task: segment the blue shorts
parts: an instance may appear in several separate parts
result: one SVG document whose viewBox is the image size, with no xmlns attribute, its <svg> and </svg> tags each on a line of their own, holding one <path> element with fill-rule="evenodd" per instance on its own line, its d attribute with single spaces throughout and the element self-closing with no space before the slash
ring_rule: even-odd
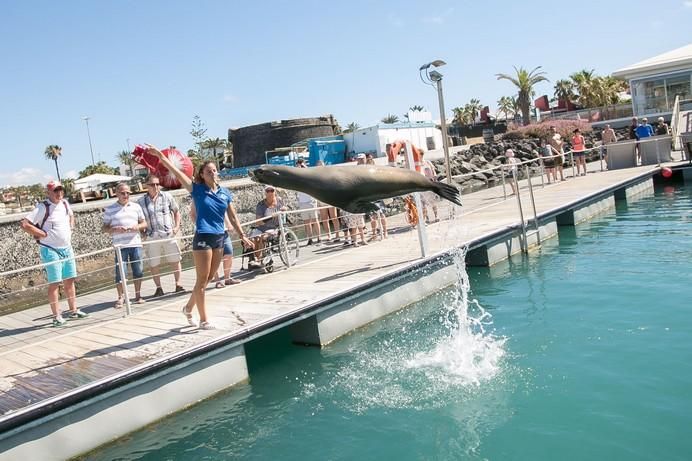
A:
<svg viewBox="0 0 692 461">
<path fill-rule="evenodd" d="M 573 155 L 576 157 L 584 157 L 586 152 L 584 151 L 580 151 L 578 152 L 573 152 Z"/>
<path fill-rule="evenodd" d="M 50 284 L 57 283 L 67 279 L 75 278 L 77 274 L 76 265 L 72 248 L 53 249 L 44 246 L 40 246 L 40 260 L 42 264 L 47 264 L 45 267 L 47 282 Z"/>
<path fill-rule="evenodd" d="M 233 256 L 233 248 L 231 239 L 227 231 L 224 233 L 223 248 L 223 255 L 226 256 Z"/>
<path fill-rule="evenodd" d="M 192 244 L 192 251 L 207 250 L 213 250 L 222 248 L 224 245 L 224 234 L 199 233 L 195 233 Z"/>
<path fill-rule="evenodd" d="M 141 247 L 134 247 L 130 248 L 120 248 L 125 273 L 127 270 L 127 265 L 129 261 L 133 279 L 142 278 L 143 274 L 142 249 Z M 117 254 L 116 257 L 115 282 L 118 283 L 121 281 L 120 272 L 117 266 Z"/>
</svg>

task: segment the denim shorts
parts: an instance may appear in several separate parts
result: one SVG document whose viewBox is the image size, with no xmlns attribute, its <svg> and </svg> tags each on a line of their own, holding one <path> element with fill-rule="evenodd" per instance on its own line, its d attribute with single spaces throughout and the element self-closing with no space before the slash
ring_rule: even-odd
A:
<svg viewBox="0 0 692 461">
<path fill-rule="evenodd" d="M 573 152 L 573 155 L 576 157 L 585 157 L 586 152 L 584 151 L 580 151 L 578 152 Z"/>
<path fill-rule="evenodd" d="M 73 251 L 71 247 L 59 249 L 48 248 L 44 246 L 40 246 L 40 260 L 42 264 L 47 264 L 45 267 L 47 281 L 49 284 L 58 283 L 67 279 L 75 278 L 77 274 L 75 261 Z"/>
<path fill-rule="evenodd" d="M 233 256 L 233 248 L 231 239 L 227 231 L 224 233 L 223 248 L 223 255 L 226 256 Z"/>
<path fill-rule="evenodd" d="M 199 233 L 195 233 L 193 240 L 192 247 L 192 251 L 207 250 L 213 250 L 222 248 L 224 245 L 224 234 Z"/>
<path fill-rule="evenodd" d="M 138 279 L 142 278 L 143 274 L 142 249 L 141 247 L 131 247 L 127 248 L 121 248 L 120 250 L 124 268 L 123 268 L 126 273 L 128 262 L 131 270 L 133 279 Z M 116 256 L 115 282 L 118 283 L 121 281 L 120 272 L 118 269 L 117 258 L 117 254 Z"/>
</svg>

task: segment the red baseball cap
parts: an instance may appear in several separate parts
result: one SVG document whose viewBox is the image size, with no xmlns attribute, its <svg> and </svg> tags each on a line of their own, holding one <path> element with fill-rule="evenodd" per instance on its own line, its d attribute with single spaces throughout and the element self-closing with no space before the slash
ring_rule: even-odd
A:
<svg viewBox="0 0 692 461">
<path fill-rule="evenodd" d="M 57 189 L 64 189 L 63 185 L 58 181 L 49 181 L 46 186 L 47 190 L 52 192 L 53 191 Z"/>
</svg>

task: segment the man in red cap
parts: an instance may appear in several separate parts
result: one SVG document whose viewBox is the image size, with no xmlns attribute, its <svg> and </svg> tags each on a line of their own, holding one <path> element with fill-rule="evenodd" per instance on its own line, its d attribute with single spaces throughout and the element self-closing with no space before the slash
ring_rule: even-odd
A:
<svg viewBox="0 0 692 461">
<path fill-rule="evenodd" d="M 71 244 L 71 237 L 74 224 L 74 216 L 70 206 L 64 198 L 64 189 L 61 183 L 57 181 L 52 181 L 47 184 L 47 200 L 40 203 L 22 220 L 20 224 L 23 230 L 35 238 L 39 245 L 40 261 L 44 264 L 48 283 L 48 296 L 51 310 L 54 317 L 53 326 L 59 327 L 66 324 L 66 320 L 62 315 L 59 304 L 59 287 L 62 282 L 70 311 L 66 314 L 69 319 L 82 319 L 89 315 L 76 308 L 76 292 L 74 283 L 77 273 L 73 250 Z"/>
</svg>

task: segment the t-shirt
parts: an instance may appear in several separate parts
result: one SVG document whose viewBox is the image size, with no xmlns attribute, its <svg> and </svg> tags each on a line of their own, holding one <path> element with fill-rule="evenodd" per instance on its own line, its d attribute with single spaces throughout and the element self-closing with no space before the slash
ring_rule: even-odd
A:
<svg viewBox="0 0 692 461">
<path fill-rule="evenodd" d="M 178 211 L 178 204 L 171 194 L 164 192 L 159 192 L 153 200 L 147 193 L 137 201 L 144 213 L 147 223 L 147 235 L 150 236 L 155 233 L 163 234 L 167 236 L 171 236 L 175 223 L 172 214 Z"/>
<path fill-rule="evenodd" d="M 216 191 L 212 190 L 205 184 L 193 183 L 192 188 L 191 196 L 194 202 L 196 210 L 196 233 L 224 234 L 224 217 L 228 207 L 233 202 L 233 195 L 229 190 L 223 187 L 217 187 Z"/>
<path fill-rule="evenodd" d="M 265 200 L 261 200 L 258 204 L 256 208 L 256 218 L 260 219 L 264 217 L 268 217 L 278 212 L 284 206 L 282 201 L 278 196 L 276 199 L 276 206 L 272 207 L 268 207 Z M 279 226 L 279 221 L 277 216 L 264 222 L 260 222 L 257 227 L 257 228 L 263 232 L 265 232 L 268 230 L 277 229 Z"/>
<path fill-rule="evenodd" d="M 656 129 L 656 135 L 668 135 L 669 133 L 668 125 L 664 123 L 659 123 Z"/>
<path fill-rule="evenodd" d="M 124 206 L 117 202 L 105 207 L 104 214 L 103 223 L 112 227 L 136 228 L 139 222 L 146 220 L 142 209 L 137 203 L 129 202 Z M 120 245 L 124 248 L 137 247 L 141 247 L 142 243 L 140 233 L 137 229 L 131 232 L 112 234 L 111 236 L 114 245 Z"/>
<path fill-rule="evenodd" d="M 641 124 L 636 128 L 635 132 L 638 139 L 640 139 L 648 137 L 653 136 L 653 127 L 649 124 Z"/>
<path fill-rule="evenodd" d="M 582 152 L 585 150 L 584 137 L 580 135 L 576 135 L 574 136 L 573 136 L 571 141 L 572 141 L 573 152 Z"/>
<path fill-rule="evenodd" d="M 56 204 L 49 201 L 49 216 L 42 228 L 48 234 L 45 238 L 40 239 L 40 243 L 47 246 L 58 249 L 63 249 L 71 246 L 71 238 L 72 230 L 70 226 L 70 217 L 73 213 L 67 201 L 63 199 Z M 46 209 L 45 202 L 41 202 L 25 217 L 29 222 L 40 225 L 44 218 L 46 213 Z"/>
<path fill-rule="evenodd" d="M 562 138 L 560 134 L 556 133 L 548 138 L 548 142 L 556 152 L 553 153 L 558 154 L 562 153 Z"/>
<path fill-rule="evenodd" d="M 297 193 L 297 197 L 298 203 L 303 204 L 307 204 L 316 205 L 316 201 L 314 198 L 307 194 L 303 192 L 298 191 Z"/>
</svg>

